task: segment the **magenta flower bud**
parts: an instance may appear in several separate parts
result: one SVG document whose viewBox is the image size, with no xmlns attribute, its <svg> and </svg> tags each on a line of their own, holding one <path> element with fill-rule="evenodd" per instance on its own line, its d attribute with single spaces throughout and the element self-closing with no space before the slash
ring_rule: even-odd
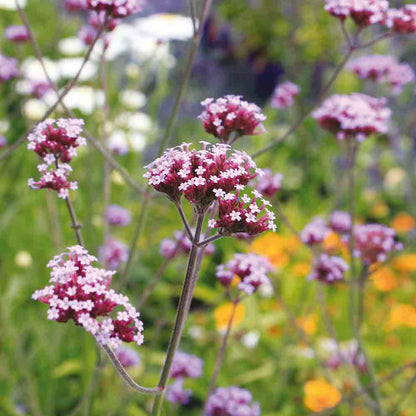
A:
<svg viewBox="0 0 416 416">
<path fill-rule="evenodd" d="M 300 92 L 300 87 L 292 82 L 284 82 L 276 87 L 273 93 L 271 100 L 271 106 L 279 109 L 288 107 L 293 106 L 295 98 Z"/>
<path fill-rule="evenodd" d="M 338 281 L 344 280 L 344 273 L 348 270 L 348 266 L 342 258 L 335 256 L 330 256 L 326 254 L 322 254 L 314 258 L 313 264 L 313 268 L 312 273 L 308 276 L 308 280 L 317 280 L 323 283 L 332 284 Z"/>
<path fill-rule="evenodd" d="M 79 30 L 78 35 L 79 39 L 86 45 L 91 45 L 94 41 L 97 36 L 97 30 L 95 29 L 91 26 L 85 25 L 87 26 L 84 26 Z"/>
<path fill-rule="evenodd" d="M 128 16 L 134 13 L 140 12 L 144 5 L 144 0 L 87 0 L 87 5 L 90 10 L 94 10 L 99 12 L 104 11 L 110 16 L 114 18 L 123 18 Z"/>
<path fill-rule="evenodd" d="M 416 32 L 416 5 L 412 4 L 413 5 L 405 5 L 401 8 L 397 9 L 392 8 L 387 11 L 386 16 L 385 22 L 387 27 L 393 30 L 394 32 L 402 34 L 410 34 Z"/>
<path fill-rule="evenodd" d="M 240 96 L 228 95 L 216 100 L 208 98 L 201 103 L 205 108 L 205 111 L 199 116 L 207 133 L 211 134 L 222 142 L 227 143 L 235 140 L 242 136 L 249 135 L 256 135 L 265 131 L 262 123 L 267 117 L 261 113 L 261 109 L 253 103 L 241 100 Z"/>
<path fill-rule="evenodd" d="M 27 41 L 31 38 L 29 32 L 25 26 L 21 26 L 11 25 L 6 28 L 5 33 L 5 37 L 9 40 L 16 43 L 22 43 Z"/>
</svg>

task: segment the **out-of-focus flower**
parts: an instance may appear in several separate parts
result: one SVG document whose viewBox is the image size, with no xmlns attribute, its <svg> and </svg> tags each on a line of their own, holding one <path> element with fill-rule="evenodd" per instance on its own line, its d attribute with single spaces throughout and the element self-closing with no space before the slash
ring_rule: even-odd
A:
<svg viewBox="0 0 416 416">
<path fill-rule="evenodd" d="M 284 82 L 276 87 L 273 93 L 271 100 L 271 106 L 275 108 L 283 108 L 292 106 L 296 97 L 300 92 L 300 87 L 292 82 Z"/>
<path fill-rule="evenodd" d="M 11 58 L 10 58 L 0 54 L 0 81 L 7 81 L 12 79 L 18 76 L 20 72 L 17 59 Z"/>
<path fill-rule="evenodd" d="M 405 233 L 411 231 L 415 229 L 416 223 L 415 219 L 410 215 L 404 212 L 401 212 L 394 217 L 390 224 L 390 225 L 396 232 L 401 233 Z"/>
<path fill-rule="evenodd" d="M 296 262 L 293 266 L 291 270 L 292 275 L 295 277 L 306 277 L 311 271 L 311 264 L 307 262 Z"/>
<path fill-rule="evenodd" d="M 15 259 L 15 264 L 19 267 L 23 268 L 27 268 L 31 266 L 32 264 L 32 257 L 30 253 L 26 251 L 20 251 L 16 254 Z"/>
<path fill-rule="evenodd" d="M 390 267 L 379 267 L 375 272 L 371 274 L 371 278 L 376 289 L 382 292 L 387 292 L 393 290 L 398 286 L 398 282 L 395 274 Z"/>
<path fill-rule="evenodd" d="M 134 342 L 141 346 L 143 342 L 143 325 L 139 319 L 139 314 L 126 297 L 109 288 L 114 272 L 96 268 L 91 265 L 97 259 L 92 256 L 81 246 L 68 247 L 69 251 L 56 256 L 48 263 L 48 267 L 52 269 L 50 281 L 50 285 L 41 290 L 37 290 L 31 297 L 35 300 L 39 300 L 49 305 L 48 319 L 64 323 L 71 320 L 89 332 L 102 344 L 116 349 L 124 342 Z M 116 317 L 108 317 L 118 307 L 122 307 L 124 311 L 118 311 Z"/>
<path fill-rule="evenodd" d="M 170 373 L 170 377 L 175 378 L 199 378 L 202 374 L 203 366 L 204 362 L 196 356 L 179 351 L 178 350 L 175 354 L 172 364 Z"/>
<path fill-rule="evenodd" d="M 91 45 L 92 45 L 97 36 L 97 30 L 93 27 L 89 25 L 85 25 L 79 30 L 78 35 L 79 39 L 86 45 L 90 46 Z"/>
<path fill-rule="evenodd" d="M 17 10 L 17 8 L 15 0 L 0 0 L 0 9 L 13 10 Z M 19 3 L 20 7 L 24 8 L 26 6 L 27 2 L 27 0 L 19 0 Z"/>
<path fill-rule="evenodd" d="M 87 7 L 92 10 L 100 11 L 104 11 L 110 16 L 114 18 L 122 18 L 141 11 L 144 5 L 144 0 L 87 0 Z"/>
<path fill-rule="evenodd" d="M 71 12 L 75 12 L 88 9 L 87 8 L 87 0 L 65 0 L 64 2 L 64 6 L 67 11 Z"/>
<path fill-rule="evenodd" d="M 0 149 L 1 149 L 7 146 L 8 143 L 6 138 L 2 135 L 0 133 Z"/>
<path fill-rule="evenodd" d="M 329 225 L 333 231 L 334 231 L 341 234 L 345 234 L 349 232 L 351 228 L 352 223 L 350 214 L 346 212 L 342 211 L 336 211 L 331 214 L 330 218 Z"/>
<path fill-rule="evenodd" d="M 149 36 L 164 41 L 176 40 L 185 41 L 192 38 L 193 34 L 193 26 L 192 19 L 189 17 L 177 14 L 170 14 L 154 14 L 147 17 L 141 18 L 135 20 L 135 28 L 139 35 Z"/>
<path fill-rule="evenodd" d="M 249 349 L 253 349 L 257 347 L 260 337 L 260 333 L 256 331 L 252 331 L 254 332 L 249 332 L 244 335 L 241 339 L 241 343 L 247 348 Z"/>
<path fill-rule="evenodd" d="M 125 107 L 126 107 L 133 110 L 136 110 L 143 107 L 146 103 L 146 97 L 142 92 L 133 90 L 124 90 L 119 93 L 120 101 Z"/>
<path fill-rule="evenodd" d="M 266 258 L 252 253 L 247 254 L 237 253 L 228 263 L 217 266 L 216 276 L 223 286 L 229 288 L 231 285 L 235 276 L 239 278 L 238 289 L 250 295 L 256 291 L 261 285 L 269 283 L 269 279 L 266 275 L 274 269 Z"/>
<path fill-rule="evenodd" d="M 416 309 L 412 305 L 406 304 L 400 304 L 393 307 L 390 312 L 387 325 L 390 329 L 394 329 L 402 327 L 416 328 Z"/>
<path fill-rule="evenodd" d="M 77 154 L 77 147 L 82 146 L 86 144 L 86 139 L 80 136 L 84 123 L 83 119 L 47 119 L 36 126 L 28 137 L 29 142 L 27 148 L 32 150 L 42 158 L 44 163 L 38 164 L 38 169 L 42 174 L 39 181 L 35 182 L 33 178 L 29 179 L 28 186 L 33 189 L 51 189 L 57 191 L 59 197 L 64 199 L 68 197 L 69 193 L 69 189 L 73 190 L 77 190 L 77 182 L 68 182 L 68 176 L 72 169 L 69 163 Z"/>
<path fill-rule="evenodd" d="M 305 406 L 310 410 L 315 412 L 319 412 L 326 409 L 329 409 L 337 405 L 341 400 L 342 396 L 338 389 L 333 385 L 329 383 L 323 379 L 314 379 L 316 380 L 311 380 L 306 383 L 304 389 L 305 394 L 304 401 Z"/>
<path fill-rule="evenodd" d="M 416 271 L 416 254 L 403 254 L 401 255 L 396 257 L 392 260 L 392 264 L 394 268 L 402 272 L 409 273 L 407 272 L 412 272 Z"/>
<path fill-rule="evenodd" d="M 303 243 L 312 246 L 323 242 L 330 231 L 325 223 L 320 217 L 316 217 L 308 224 L 304 227 L 300 234 L 300 238 Z"/>
<path fill-rule="evenodd" d="M 366 263 L 369 264 L 386 261 L 388 253 L 402 249 L 402 244 L 395 241 L 396 234 L 394 230 L 383 225 L 377 224 L 365 224 L 363 225 L 357 225 L 354 229 L 355 250 L 354 255 Z"/>
<path fill-rule="evenodd" d="M 123 366 L 124 367 L 129 368 L 127 367 L 139 366 L 141 361 L 140 356 L 137 351 L 129 347 L 122 345 L 115 351 L 116 355 L 120 362 Z"/>
<path fill-rule="evenodd" d="M 124 243 L 119 240 L 110 237 L 103 245 L 99 247 L 99 258 L 100 262 L 106 265 L 110 268 L 114 270 L 118 268 L 122 264 L 127 262 L 129 253 L 129 249 Z"/>
<path fill-rule="evenodd" d="M 185 405 L 189 402 L 192 392 L 191 390 L 184 390 L 184 378 L 178 378 L 173 381 L 167 388 L 166 393 L 166 400 L 172 403 Z"/>
<path fill-rule="evenodd" d="M 386 102 L 385 98 L 376 98 L 366 95 L 358 93 L 354 93 L 349 95 L 334 95 L 326 99 L 321 106 L 313 112 L 312 116 L 319 121 L 320 125 L 325 129 L 337 135 L 337 140 L 342 140 L 350 138 L 354 138 L 359 142 L 364 140 L 368 136 L 372 134 L 383 134 L 387 133 L 388 129 L 387 123 L 391 116 L 391 110 L 385 106 Z"/>
<path fill-rule="evenodd" d="M 265 131 L 262 123 L 267 118 L 262 113 L 260 107 L 253 103 L 242 100 L 240 96 L 228 95 L 219 99 L 207 98 L 201 104 L 206 108 L 199 117 L 203 124 L 205 131 L 217 138 L 224 143 L 233 142 L 242 136 L 248 135 L 248 136 L 260 134 Z"/>
<path fill-rule="evenodd" d="M 217 307 L 214 311 L 214 316 L 216 324 L 216 328 L 221 331 L 226 329 L 231 318 L 232 312 L 234 306 L 232 302 L 230 302 Z M 242 322 L 245 316 L 245 307 L 240 302 L 235 309 L 234 316 L 232 322 L 232 326 L 236 326 Z"/>
<path fill-rule="evenodd" d="M 404 85 L 415 81 L 415 74 L 411 67 L 407 64 L 400 64 L 395 57 L 382 55 L 368 55 L 356 59 L 349 65 L 349 69 L 357 74 L 362 79 L 366 79 L 374 81 L 378 83 L 386 83 L 392 86 L 394 94 L 400 93 Z"/>
<path fill-rule="evenodd" d="M 208 397 L 205 416 L 215 416 L 219 415 L 224 416 L 260 416 L 261 410 L 258 403 L 253 403 L 253 398 L 251 393 L 247 390 L 233 386 L 226 388 L 219 388 L 212 394 Z"/>
<path fill-rule="evenodd" d="M 401 168 L 397 167 L 395 168 L 389 169 L 385 176 L 385 178 L 384 182 L 386 187 L 392 190 L 394 190 L 398 188 L 405 178 L 406 176 L 406 172 Z"/>
<path fill-rule="evenodd" d="M 21 26 L 11 25 L 6 28 L 6 29 L 4 33 L 6 38 L 11 41 L 18 43 L 26 42 L 30 39 L 30 35 L 29 32 L 25 26 Z"/>
<path fill-rule="evenodd" d="M 85 52 L 86 48 L 84 44 L 82 42 L 78 37 L 71 37 L 69 38 L 65 38 L 59 41 L 59 50 L 62 54 L 70 56 L 74 56 L 83 54 Z"/>
<path fill-rule="evenodd" d="M 353 366 L 354 366 L 361 372 L 367 372 L 367 367 L 364 354 L 358 352 L 358 346 L 356 341 L 352 341 L 344 345 L 341 346 L 340 351 L 333 352 L 326 360 L 326 364 L 329 368 L 333 370 L 337 370 L 342 364 L 348 363 Z"/>
<path fill-rule="evenodd" d="M 394 32 L 404 34 L 410 34 L 416 32 L 416 5 L 413 4 L 409 5 L 404 5 L 401 9 L 396 9 L 392 8 L 387 11 L 385 22 L 387 27 L 393 30 Z"/>
<path fill-rule="evenodd" d="M 386 0 L 325 0 L 325 10 L 334 16 L 342 20 L 343 20 L 350 16 L 359 27 L 364 27 L 378 23 L 383 23 L 387 11 L 389 7 L 389 2 Z"/>
<path fill-rule="evenodd" d="M 303 331 L 305 333 L 308 335 L 313 335 L 316 333 L 318 325 L 318 318 L 316 314 L 311 314 L 304 316 L 300 317 L 296 320 L 297 324 Z"/>
<path fill-rule="evenodd" d="M 323 283 L 332 284 L 338 281 L 344 280 L 344 273 L 348 270 L 348 266 L 345 262 L 341 257 L 334 256 L 330 256 L 326 254 L 322 254 L 314 258 L 313 264 L 313 268 L 312 273 L 308 276 L 308 280 L 317 280 Z"/>
<path fill-rule="evenodd" d="M 132 220 L 130 211 L 118 205 L 114 204 L 108 206 L 106 214 L 107 221 L 110 225 L 114 225 L 123 227 L 127 226 L 131 223 L 131 219 Z"/>
<path fill-rule="evenodd" d="M 272 197 L 275 193 L 281 189 L 283 177 L 282 173 L 273 173 L 268 169 L 263 169 L 264 175 L 258 177 L 257 180 L 256 189 L 264 195 L 268 197 Z"/>
<path fill-rule="evenodd" d="M 120 130 L 117 130 L 113 132 L 113 133 L 110 137 L 107 144 L 109 149 L 113 152 L 118 155 L 124 155 L 128 153 L 129 151 L 129 145 L 126 133 L 125 132 Z"/>
</svg>

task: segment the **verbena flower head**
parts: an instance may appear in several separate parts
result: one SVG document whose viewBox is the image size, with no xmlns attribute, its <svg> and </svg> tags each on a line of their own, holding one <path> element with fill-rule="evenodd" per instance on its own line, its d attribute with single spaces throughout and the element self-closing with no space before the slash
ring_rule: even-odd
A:
<svg viewBox="0 0 416 416">
<path fill-rule="evenodd" d="M 178 147 L 166 150 L 162 157 L 158 158 L 146 167 L 148 171 L 144 176 L 148 179 L 148 183 L 153 186 L 155 190 L 166 194 L 170 199 L 176 203 L 180 201 L 182 195 L 200 211 L 206 210 L 217 197 L 216 190 L 220 189 L 227 193 L 239 186 L 246 185 L 261 172 L 248 154 L 242 151 L 234 151 L 230 154 L 230 146 L 224 144 L 210 145 L 205 142 L 201 142 L 204 147 L 200 150 L 191 149 L 191 145 L 185 143 Z"/>
<path fill-rule="evenodd" d="M 260 416 L 261 410 L 258 403 L 253 403 L 252 394 L 247 390 L 233 386 L 226 388 L 218 388 L 208 399 L 207 404 L 207 408 L 205 416 Z"/>
<path fill-rule="evenodd" d="M 300 238 L 303 243 L 311 246 L 322 243 L 330 231 L 325 222 L 320 218 L 318 217 L 313 219 L 310 223 L 306 225 L 300 234 Z"/>
<path fill-rule="evenodd" d="M 320 125 L 325 129 L 337 135 L 337 139 L 342 140 L 353 136 L 358 142 L 364 140 L 366 136 L 377 133 L 382 134 L 387 133 L 388 129 L 387 124 L 391 115 L 391 110 L 385 106 L 386 102 L 384 98 L 375 98 L 359 93 L 354 93 L 349 95 L 334 95 L 324 101 L 320 108 L 313 112 L 312 116 L 319 121 Z"/>
<path fill-rule="evenodd" d="M 106 265 L 112 269 L 117 269 L 122 264 L 127 262 L 129 253 L 129 249 L 124 243 L 117 239 L 109 237 L 102 246 L 99 247 L 99 258 L 102 263 Z"/>
<path fill-rule="evenodd" d="M 12 79 L 18 76 L 20 72 L 19 69 L 18 65 L 18 61 L 16 59 L 7 57 L 1 54 L 0 55 L 0 81 L 7 81 Z"/>
<path fill-rule="evenodd" d="M 344 273 L 348 270 L 348 266 L 342 258 L 335 256 L 330 256 L 326 254 L 322 254 L 314 258 L 313 264 L 313 268 L 312 273 L 308 276 L 308 280 L 317 280 L 324 283 L 331 284 L 335 283 L 337 281 L 342 281 L 344 278 Z"/>
<path fill-rule="evenodd" d="M 132 219 L 130 211 L 118 205 L 114 204 L 113 205 L 109 205 L 106 212 L 106 216 L 107 222 L 111 225 L 123 227 L 127 226 L 131 223 Z"/>
<path fill-rule="evenodd" d="M 334 231 L 341 234 L 345 234 L 349 232 L 351 228 L 352 222 L 350 214 L 346 212 L 342 211 L 336 211 L 331 214 L 329 224 L 330 228 Z"/>
<path fill-rule="evenodd" d="M 1 149 L 7 146 L 8 143 L 6 138 L 0 134 L 0 149 Z"/>
<path fill-rule="evenodd" d="M 160 254 L 164 257 L 168 258 L 172 258 L 180 254 L 188 254 L 192 248 L 192 244 L 186 234 L 182 231 L 175 231 L 174 235 L 174 239 L 165 239 L 161 241 L 160 248 Z M 215 246 L 212 244 L 208 244 L 205 248 L 204 255 L 212 255 L 215 250 Z M 192 229 L 190 230 L 193 232 L 196 230 Z"/>
<path fill-rule="evenodd" d="M 185 405 L 189 402 L 192 392 L 191 390 L 184 390 L 184 378 L 179 378 L 175 379 L 173 383 L 169 385 L 166 391 L 166 400 L 172 403 Z"/>
<path fill-rule="evenodd" d="M 139 366 L 141 361 L 140 356 L 137 351 L 131 348 L 124 345 L 121 345 L 115 352 L 116 355 L 121 364 L 126 368 L 135 366 Z"/>
<path fill-rule="evenodd" d="M 364 262 L 368 264 L 385 261 L 388 254 L 394 251 L 402 249 L 402 244 L 395 241 L 396 234 L 395 230 L 386 226 L 379 224 L 364 224 L 362 225 L 358 225 L 354 227 L 354 236 L 355 250 L 354 255 L 359 258 Z"/>
<path fill-rule="evenodd" d="M 65 0 L 64 3 L 64 8 L 70 12 L 76 12 L 81 10 L 85 10 L 88 8 L 87 1 L 88 0 Z"/>
<path fill-rule="evenodd" d="M 342 20 L 346 19 L 347 17 L 351 17 L 358 26 L 363 27 L 383 22 L 387 11 L 389 7 L 389 2 L 386 0 L 325 0 L 325 10 L 334 16 Z"/>
<path fill-rule="evenodd" d="M 208 222 L 209 228 L 218 229 L 219 234 L 228 235 L 243 233 L 250 235 L 255 235 L 269 230 L 276 231 L 276 226 L 274 222 L 275 218 L 275 214 L 266 207 L 272 204 L 263 198 L 261 193 L 256 190 L 252 191 L 252 196 L 248 196 L 245 192 L 242 196 L 241 194 L 245 187 L 241 186 L 235 193 L 227 193 L 221 189 L 215 189 L 218 200 L 218 219 L 213 219 Z"/>
<path fill-rule="evenodd" d="M 176 351 L 172 364 L 170 373 L 170 377 L 175 379 L 180 378 L 197 378 L 201 376 L 204 362 L 199 358 L 197 356 L 185 353 L 186 352 Z"/>
<path fill-rule="evenodd" d="M 281 189 L 283 177 L 282 173 L 273 173 L 268 169 L 263 169 L 264 175 L 257 177 L 256 189 L 264 195 L 268 197 L 272 197 L 273 195 Z"/>
<path fill-rule="evenodd" d="M 33 96 L 40 99 L 44 97 L 50 90 L 51 92 L 51 87 L 49 83 L 48 82 L 33 80 L 29 80 L 29 94 Z"/>
<path fill-rule="evenodd" d="M 31 298 L 41 301 L 49 306 L 47 315 L 48 319 L 63 323 L 73 320 L 77 326 L 81 326 L 90 333 L 102 344 L 116 349 L 124 342 L 128 343 L 134 342 L 140 346 L 143 342 L 143 325 L 139 319 L 139 314 L 130 303 L 128 298 L 110 289 L 111 280 L 114 272 L 96 268 L 91 265 L 97 260 L 87 250 L 80 246 L 68 247 L 68 252 L 62 253 L 49 262 L 47 267 L 51 269 L 50 280 L 51 284 L 43 289 L 35 291 Z"/>
<path fill-rule="evenodd" d="M 141 11 L 143 6 L 144 2 L 143 0 L 87 0 L 87 5 L 89 9 L 99 11 L 105 11 L 110 16 L 114 18 L 123 18 L 128 16 L 134 13 Z"/>
<path fill-rule="evenodd" d="M 255 292 L 261 285 L 270 283 L 267 273 L 271 272 L 273 268 L 267 258 L 252 253 L 246 254 L 238 253 L 234 255 L 234 258 L 225 264 L 217 266 L 216 276 L 224 287 L 230 287 L 235 276 L 237 276 L 239 280 L 237 288 L 249 295 Z"/>
<path fill-rule="evenodd" d="M 29 142 L 27 148 L 33 151 L 43 159 L 43 163 L 38 165 L 38 169 L 43 175 L 37 183 L 31 178 L 28 182 L 29 187 L 33 189 L 51 189 L 58 192 L 58 196 L 65 199 L 69 194 L 69 189 L 73 190 L 77 189 L 77 183 L 68 181 L 68 176 L 72 169 L 69 163 L 77 154 L 77 147 L 87 144 L 85 138 L 80 136 L 84 123 L 81 119 L 48 119 L 35 126 L 32 132 L 28 137 Z"/>
<path fill-rule="evenodd" d="M 408 64 L 400 64 L 395 57 L 382 55 L 368 55 L 356 59 L 350 64 L 349 68 L 361 78 L 374 81 L 378 83 L 386 83 L 392 86 L 394 93 L 400 93 L 404 85 L 415 81 L 415 73 Z"/>
<path fill-rule="evenodd" d="M 98 33 L 96 29 L 91 26 L 87 25 L 85 25 L 79 30 L 78 35 L 79 39 L 86 45 L 88 46 L 92 45 L 96 38 Z"/>
<path fill-rule="evenodd" d="M 222 142 L 227 143 L 235 140 L 242 136 L 249 135 L 256 135 L 265 131 L 262 123 L 266 120 L 266 116 L 262 114 L 261 109 L 255 104 L 242 100 L 240 96 L 228 95 L 219 99 L 208 98 L 201 103 L 206 108 L 199 117 L 203 124 L 205 131 L 219 139 Z"/>
<path fill-rule="evenodd" d="M 404 34 L 410 34 L 416 32 L 416 4 L 406 5 L 401 8 L 397 9 L 389 9 L 386 15 L 386 26 L 394 31 L 394 32 Z"/>
<path fill-rule="evenodd" d="M 30 38 L 30 36 L 29 32 L 25 26 L 21 26 L 11 25 L 6 28 L 5 32 L 5 37 L 9 40 L 13 42 L 19 43 L 28 41 Z"/>
<path fill-rule="evenodd" d="M 364 354 L 358 352 L 358 347 L 356 342 L 350 342 L 345 346 L 341 347 L 341 350 L 333 353 L 326 359 L 325 364 L 332 370 L 337 370 L 342 364 L 347 363 L 356 367 L 359 371 L 363 373 L 367 371 L 367 367 Z"/>
<path fill-rule="evenodd" d="M 292 82 L 284 82 L 276 87 L 273 93 L 271 100 L 271 106 L 275 108 L 283 108 L 292 106 L 296 97 L 300 92 L 300 87 Z"/>
</svg>

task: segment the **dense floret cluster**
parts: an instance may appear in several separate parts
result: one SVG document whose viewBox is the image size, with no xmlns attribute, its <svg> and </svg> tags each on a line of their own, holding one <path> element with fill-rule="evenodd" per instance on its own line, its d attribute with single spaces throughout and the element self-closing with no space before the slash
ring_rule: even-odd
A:
<svg viewBox="0 0 416 416">
<path fill-rule="evenodd" d="M 335 256 L 330 256 L 326 254 L 322 254 L 314 258 L 313 264 L 313 268 L 312 273 L 308 276 L 308 280 L 317 280 L 324 283 L 331 284 L 340 281 L 344 280 L 344 274 L 348 269 L 346 262 L 342 258 Z"/>
<path fill-rule="evenodd" d="M 140 365 L 141 360 L 139 355 L 138 352 L 128 346 L 122 345 L 118 348 L 117 348 L 115 352 L 118 359 L 123 366 L 127 368 Z"/>
<path fill-rule="evenodd" d="M 18 62 L 16 59 L 7 57 L 1 54 L 0 55 L 0 81 L 7 81 L 12 79 L 18 76 L 20 72 L 19 69 Z"/>
<path fill-rule="evenodd" d="M 132 217 L 130 211 L 115 204 L 113 204 L 108 206 L 106 213 L 107 222 L 111 225 L 123 227 L 127 226 L 131 223 Z"/>
<path fill-rule="evenodd" d="M 144 0 L 87 0 L 87 5 L 89 9 L 99 11 L 104 11 L 110 16 L 114 18 L 121 18 L 126 17 L 134 13 L 141 11 L 143 6 Z"/>
<path fill-rule="evenodd" d="M 350 214 L 346 212 L 342 211 L 335 211 L 330 215 L 329 225 L 332 230 L 340 234 L 345 234 L 349 232 L 351 228 L 352 224 L 352 222 Z"/>
<path fill-rule="evenodd" d="M 416 32 L 416 4 L 406 5 L 401 8 L 397 9 L 389 9 L 386 15 L 386 26 L 394 31 L 394 32 L 404 34 L 410 34 Z"/>
<path fill-rule="evenodd" d="M 275 108 L 283 108 L 292 106 L 296 97 L 300 92 L 300 87 L 292 82 L 284 82 L 276 87 L 273 93 L 271 100 L 271 106 Z"/>
<path fill-rule="evenodd" d="M 99 256 L 100 262 L 104 264 L 110 268 L 114 270 L 118 268 L 122 264 L 127 262 L 129 254 L 129 249 L 124 243 L 119 240 L 112 237 L 109 237 L 102 246 L 99 247 Z"/>
<path fill-rule="evenodd" d="M 319 217 L 316 217 L 308 224 L 304 227 L 300 234 L 300 238 L 303 243 L 311 246 L 322 243 L 330 232 L 324 220 Z"/>
<path fill-rule="evenodd" d="M 47 265 L 51 270 L 50 279 L 50 285 L 41 290 L 37 290 L 31 297 L 35 300 L 39 300 L 48 305 L 49 309 L 47 314 L 48 319 L 63 323 L 73 320 L 75 324 L 81 326 L 90 333 L 102 344 L 116 349 L 124 342 L 134 342 L 141 346 L 143 342 L 143 325 L 139 319 L 139 314 L 130 303 L 128 298 L 110 289 L 111 280 L 114 272 L 96 268 L 91 265 L 98 259 L 88 254 L 87 250 L 80 246 L 68 247 L 69 251 L 56 256 Z"/>
<path fill-rule="evenodd" d="M 258 176 L 257 180 L 256 189 L 264 195 L 268 197 L 271 197 L 277 192 L 281 189 L 282 185 L 283 175 L 280 173 L 273 173 L 268 169 L 263 169 L 264 175 Z"/>
</svg>

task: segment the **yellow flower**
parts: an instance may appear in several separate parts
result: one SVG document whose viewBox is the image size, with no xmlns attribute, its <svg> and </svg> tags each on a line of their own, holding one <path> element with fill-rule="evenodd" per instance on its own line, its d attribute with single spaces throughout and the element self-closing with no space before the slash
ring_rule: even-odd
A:
<svg viewBox="0 0 416 416">
<path fill-rule="evenodd" d="M 402 213 L 397 214 L 393 219 L 390 224 L 392 228 L 393 228 L 399 233 L 404 233 L 410 231 L 415 228 L 416 223 L 413 217 L 406 213 L 402 212 Z"/>
<path fill-rule="evenodd" d="M 402 254 L 394 259 L 392 263 L 394 268 L 395 268 L 402 272 L 411 272 L 416 271 L 416 254 Z"/>
<path fill-rule="evenodd" d="M 225 330 L 227 327 L 232 313 L 233 307 L 233 303 L 229 302 L 218 307 L 214 311 L 214 316 L 216 324 L 216 328 L 219 330 Z M 232 326 L 240 324 L 243 320 L 245 316 L 245 307 L 241 303 L 237 305 L 232 322 Z"/>
<path fill-rule="evenodd" d="M 416 328 L 416 310 L 413 306 L 406 304 L 400 304 L 392 308 L 390 312 L 389 317 L 388 324 L 387 324 L 390 329 L 394 329 L 399 327 L 404 326 L 412 328 Z"/>
<path fill-rule="evenodd" d="M 385 203 L 381 202 L 377 202 L 371 209 L 371 214 L 378 218 L 382 218 L 389 214 L 389 210 L 388 206 Z"/>
<path fill-rule="evenodd" d="M 292 273 L 294 277 L 306 277 L 311 271 L 311 264 L 308 262 L 297 262 L 293 265 L 292 269 Z"/>
<path fill-rule="evenodd" d="M 317 315 L 315 314 L 311 314 L 299 318 L 297 319 L 297 323 L 300 328 L 308 335 L 312 335 L 316 333 L 317 327 Z"/>
<path fill-rule="evenodd" d="M 337 388 L 322 378 L 308 381 L 305 385 L 304 389 L 305 393 L 304 402 L 305 406 L 310 410 L 315 412 L 319 412 L 326 409 L 329 409 L 335 406 L 340 402 L 342 397 L 341 394 Z"/>
<path fill-rule="evenodd" d="M 385 292 L 392 290 L 396 288 L 398 284 L 396 276 L 392 269 L 387 267 L 382 267 L 377 270 L 371 275 L 375 288 L 380 291 Z"/>
</svg>

